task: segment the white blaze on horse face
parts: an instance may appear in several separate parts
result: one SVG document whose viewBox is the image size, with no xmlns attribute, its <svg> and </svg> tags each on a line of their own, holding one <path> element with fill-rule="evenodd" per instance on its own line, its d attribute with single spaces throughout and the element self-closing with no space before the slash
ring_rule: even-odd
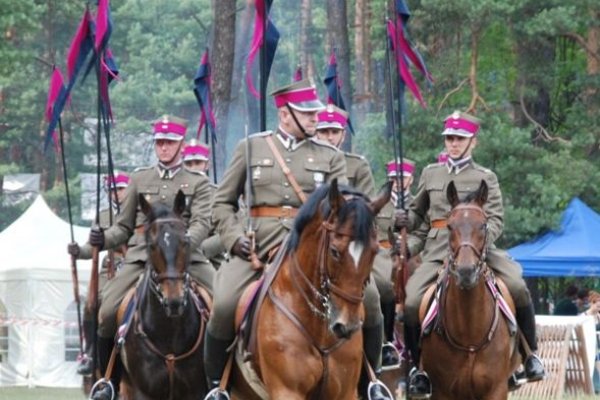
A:
<svg viewBox="0 0 600 400">
<path fill-rule="evenodd" d="M 165 232 L 164 235 L 163 239 L 165 243 L 168 246 L 166 247 L 170 247 L 170 234 L 169 232 Z"/>
<path fill-rule="evenodd" d="M 360 243 L 355 241 L 351 241 L 349 245 L 349 250 L 350 254 L 354 261 L 356 267 L 358 268 L 359 262 L 360 259 L 364 250 L 364 246 Z"/>
</svg>

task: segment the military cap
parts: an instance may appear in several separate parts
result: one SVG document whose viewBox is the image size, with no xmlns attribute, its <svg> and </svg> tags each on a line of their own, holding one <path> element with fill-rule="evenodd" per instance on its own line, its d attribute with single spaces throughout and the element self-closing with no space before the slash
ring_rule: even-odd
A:
<svg viewBox="0 0 600 400">
<path fill-rule="evenodd" d="M 325 110 L 321 111 L 318 115 L 318 119 L 317 130 L 322 129 L 332 128 L 337 129 L 345 129 L 347 123 L 348 117 L 348 113 L 344 110 L 332 104 L 328 104 Z"/>
<path fill-rule="evenodd" d="M 402 171 L 402 176 L 412 176 L 415 171 L 415 164 L 413 161 L 403 157 L 402 163 L 399 158 L 396 161 L 392 160 L 386 164 L 387 176 L 390 177 L 394 177 L 399 175 L 399 171 Z"/>
<path fill-rule="evenodd" d="M 455 111 L 445 119 L 445 129 L 442 133 L 442 135 L 451 135 L 465 137 L 475 137 L 479 130 L 480 124 L 480 120 L 469 114 L 459 111 Z"/>
<path fill-rule="evenodd" d="M 192 161 L 196 160 L 203 161 L 209 161 L 210 151 L 209 147 L 203 144 L 196 139 L 192 139 L 184 148 L 182 153 L 183 161 Z"/>
<path fill-rule="evenodd" d="M 323 104 L 319 99 L 315 85 L 309 79 L 305 79 L 293 83 L 275 90 L 271 94 L 274 98 L 275 104 L 278 109 L 287 105 L 292 108 L 299 111 L 304 112 L 319 111 L 325 108 Z"/>
<path fill-rule="evenodd" d="M 114 173 L 114 179 L 109 175 L 105 176 L 104 181 L 105 190 L 109 190 L 111 189 L 115 190 L 119 188 L 125 188 L 129 185 L 130 179 L 128 175 L 122 172 L 116 171 Z"/>
<path fill-rule="evenodd" d="M 156 120 L 153 124 L 154 139 L 157 140 L 161 139 L 166 140 L 180 141 L 184 139 L 186 133 L 187 125 L 187 121 L 181 118 L 173 116 L 167 115 L 163 115 L 160 119 Z"/>
</svg>

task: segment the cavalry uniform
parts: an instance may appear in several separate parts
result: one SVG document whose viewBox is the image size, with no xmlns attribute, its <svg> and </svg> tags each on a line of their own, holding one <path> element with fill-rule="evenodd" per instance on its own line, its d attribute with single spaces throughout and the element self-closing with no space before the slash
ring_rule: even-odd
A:
<svg viewBox="0 0 600 400">
<path fill-rule="evenodd" d="M 356 154 L 345 152 L 344 155 L 346 163 L 347 175 L 349 185 L 355 188 L 369 197 L 376 195 L 374 184 L 374 180 L 369 163 L 364 156 Z"/>
<path fill-rule="evenodd" d="M 446 219 L 451 209 L 445 193 L 449 184 L 453 180 L 460 199 L 464 199 L 469 193 L 477 190 L 482 180 L 486 182 L 488 189 L 488 198 L 483 207 L 487 217 L 487 240 L 488 246 L 486 262 L 496 275 L 504 281 L 515 303 L 517 312 L 517 321 L 531 349 L 535 352 L 537 348 L 535 336 L 535 317 L 529 291 L 523 279 L 521 266 L 510 258 L 506 252 L 495 247 L 494 242 L 502 235 L 503 225 L 503 209 L 502 196 L 496 175 L 491 171 L 473 162 L 469 154 L 465 155 L 479 129 L 479 121 L 467 114 L 456 112 L 446 119 L 443 135 L 458 137 L 469 138 L 469 145 L 459 160 L 449 158 L 444 164 L 438 163 L 427 166 L 423 171 L 409 211 L 409 230 L 411 237 L 407 244 L 410 254 L 416 254 L 422 249 L 422 264 L 409 279 L 406 290 L 405 319 L 407 327 L 407 343 L 416 363 L 420 359 L 417 344 L 419 333 L 419 307 L 426 288 L 436 281 L 438 273 L 448 255 L 449 234 L 446 223 Z M 524 356 L 525 370 L 529 379 L 538 380 L 544 376 L 543 366 L 536 356 Z M 409 385 L 409 395 L 415 390 L 420 393 L 429 382 L 422 386 L 423 378 L 428 379 L 422 372 L 417 372 Z"/>
</svg>

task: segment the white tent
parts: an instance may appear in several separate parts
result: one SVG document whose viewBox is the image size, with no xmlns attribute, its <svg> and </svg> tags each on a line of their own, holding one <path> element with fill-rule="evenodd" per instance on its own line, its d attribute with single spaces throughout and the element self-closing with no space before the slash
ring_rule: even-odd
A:
<svg viewBox="0 0 600 400">
<path fill-rule="evenodd" d="M 38 196 L 34 202 L 20 218 L 0 233 L 0 329 L 2 333 L 0 351 L 0 386 L 18 385 L 58 387 L 76 387 L 81 385 L 81 377 L 76 374 L 76 362 L 72 360 L 76 355 L 79 347 L 76 311 L 71 275 L 70 258 L 66 250 L 70 237 L 69 224 L 61 219 L 52 212 L 42 197 Z M 85 298 L 91 267 L 90 261 L 77 261 L 80 297 Z M 89 228 L 74 226 L 75 240 L 82 244 L 87 239 Z"/>
</svg>

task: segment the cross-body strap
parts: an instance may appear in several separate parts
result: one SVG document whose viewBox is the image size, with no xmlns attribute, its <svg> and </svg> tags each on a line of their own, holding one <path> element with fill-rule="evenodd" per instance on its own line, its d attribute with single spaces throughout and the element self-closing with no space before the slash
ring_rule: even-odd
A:
<svg viewBox="0 0 600 400">
<path fill-rule="evenodd" d="M 299 185 L 288 166 L 287 166 L 275 144 L 273 141 L 272 136 L 266 136 L 265 138 L 275 158 L 282 169 L 284 174 L 302 203 L 305 203 L 307 199 L 305 194 L 302 189 Z"/>
</svg>

